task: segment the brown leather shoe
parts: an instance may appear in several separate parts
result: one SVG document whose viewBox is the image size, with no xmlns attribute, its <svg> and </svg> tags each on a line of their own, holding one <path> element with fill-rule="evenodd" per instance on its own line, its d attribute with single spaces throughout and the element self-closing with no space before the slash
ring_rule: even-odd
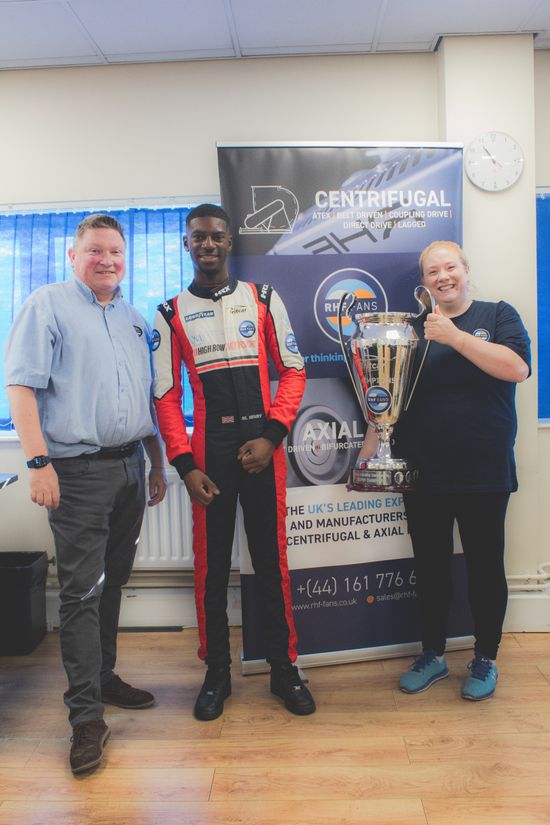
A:
<svg viewBox="0 0 550 825">
<path fill-rule="evenodd" d="M 73 774 L 79 774 L 93 769 L 99 765 L 103 757 L 104 747 L 110 735 L 110 730 L 103 720 L 93 720 L 75 725 L 71 739 L 70 764 Z"/>
<path fill-rule="evenodd" d="M 153 705 L 155 701 L 154 697 L 150 692 L 133 687 L 125 682 L 119 677 L 115 675 L 109 682 L 102 686 L 101 693 L 103 703 L 110 704 L 118 707 L 130 709 L 141 709 L 149 707 Z"/>
</svg>

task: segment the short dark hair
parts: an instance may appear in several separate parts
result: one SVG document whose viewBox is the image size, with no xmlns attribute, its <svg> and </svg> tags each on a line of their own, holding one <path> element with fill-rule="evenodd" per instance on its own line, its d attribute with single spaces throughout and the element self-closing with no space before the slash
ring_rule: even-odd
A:
<svg viewBox="0 0 550 825">
<path fill-rule="evenodd" d="M 223 220 L 230 229 L 230 220 L 226 211 L 221 207 L 215 204 L 207 203 L 203 203 L 191 209 L 186 218 L 186 228 L 188 228 L 191 221 L 196 218 L 211 217 Z"/>
<path fill-rule="evenodd" d="M 121 224 L 113 217 L 104 213 L 96 213 L 90 215 L 81 221 L 75 231 L 74 240 L 75 246 L 78 239 L 82 238 L 86 231 L 92 229 L 98 229 L 102 228 L 113 229 L 119 233 L 125 243 L 124 231 Z"/>
</svg>

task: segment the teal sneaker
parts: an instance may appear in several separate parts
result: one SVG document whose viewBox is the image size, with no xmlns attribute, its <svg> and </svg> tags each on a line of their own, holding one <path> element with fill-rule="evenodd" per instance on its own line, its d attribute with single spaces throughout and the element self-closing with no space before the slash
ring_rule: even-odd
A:
<svg viewBox="0 0 550 825">
<path fill-rule="evenodd" d="M 483 656 L 476 654 L 473 660 L 469 663 L 468 668 L 472 674 L 466 680 L 463 687 L 462 694 L 463 698 L 475 701 L 485 700 L 494 694 L 498 677 L 498 672 L 496 667 L 488 657 Z"/>
<path fill-rule="evenodd" d="M 417 657 L 409 670 L 401 676 L 399 684 L 400 689 L 406 693 L 413 694 L 427 690 L 431 685 L 440 680 L 448 677 L 449 673 L 444 655 L 440 661 L 433 649 L 426 649 Z"/>
</svg>

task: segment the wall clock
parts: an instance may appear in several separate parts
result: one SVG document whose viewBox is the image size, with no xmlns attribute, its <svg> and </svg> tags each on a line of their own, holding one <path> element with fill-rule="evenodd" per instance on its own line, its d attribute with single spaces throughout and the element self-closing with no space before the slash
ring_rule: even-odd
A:
<svg viewBox="0 0 550 825">
<path fill-rule="evenodd" d="M 491 192 L 500 192 L 512 186 L 518 179 L 523 171 L 524 163 L 524 157 L 523 152 L 518 142 L 508 134 L 500 131 L 488 131 L 473 140 L 469 145 L 466 151 L 464 160 L 465 172 L 471 182 L 480 189 Z"/>
</svg>

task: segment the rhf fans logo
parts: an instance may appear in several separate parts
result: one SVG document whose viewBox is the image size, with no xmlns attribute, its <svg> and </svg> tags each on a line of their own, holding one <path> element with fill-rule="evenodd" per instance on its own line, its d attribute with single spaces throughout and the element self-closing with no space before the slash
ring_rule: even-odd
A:
<svg viewBox="0 0 550 825">
<path fill-rule="evenodd" d="M 244 320 L 239 326 L 239 331 L 242 336 L 246 338 L 250 338 L 256 333 L 256 328 L 253 322 L 248 320 Z"/>
<path fill-rule="evenodd" d="M 151 351 L 156 351 L 159 347 L 161 342 L 161 338 L 160 334 L 158 330 L 155 329 L 152 331 L 150 343 Z"/>
<path fill-rule="evenodd" d="M 392 398 L 389 392 L 386 388 L 378 386 L 373 386 L 368 388 L 365 398 L 368 409 L 375 414 L 381 414 L 387 411 L 390 407 L 392 402 Z"/>
<path fill-rule="evenodd" d="M 299 206 L 297 198 L 289 189 L 279 186 L 260 186 L 251 186 L 252 193 L 252 211 L 247 214 L 244 221 L 244 225 L 239 228 L 239 234 L 278 234 L 291 233 L 299 211 Z"/>
<path fill-rule="evenodd" d="M 314 300 L 314 313 L 318 325 L 325 335 L 335 342 L 339 343 L 338 330 L 338 306 L 343 295 L 347 293 L 353 293 L 357 299 L 352 311 L 353 315 L 363 312 L 385 312 L 388 308 L 388 302 L 386 294 L 380 282 L 372 275 L 366 271 L 355 268 L 343 268 L 332 273 L 324 279 L 317 290 Z M 344 335 L 351 336 L 355 329 L 355 323 L 345 314 L 342 319 L 342 324 Z"/>
</svg>

